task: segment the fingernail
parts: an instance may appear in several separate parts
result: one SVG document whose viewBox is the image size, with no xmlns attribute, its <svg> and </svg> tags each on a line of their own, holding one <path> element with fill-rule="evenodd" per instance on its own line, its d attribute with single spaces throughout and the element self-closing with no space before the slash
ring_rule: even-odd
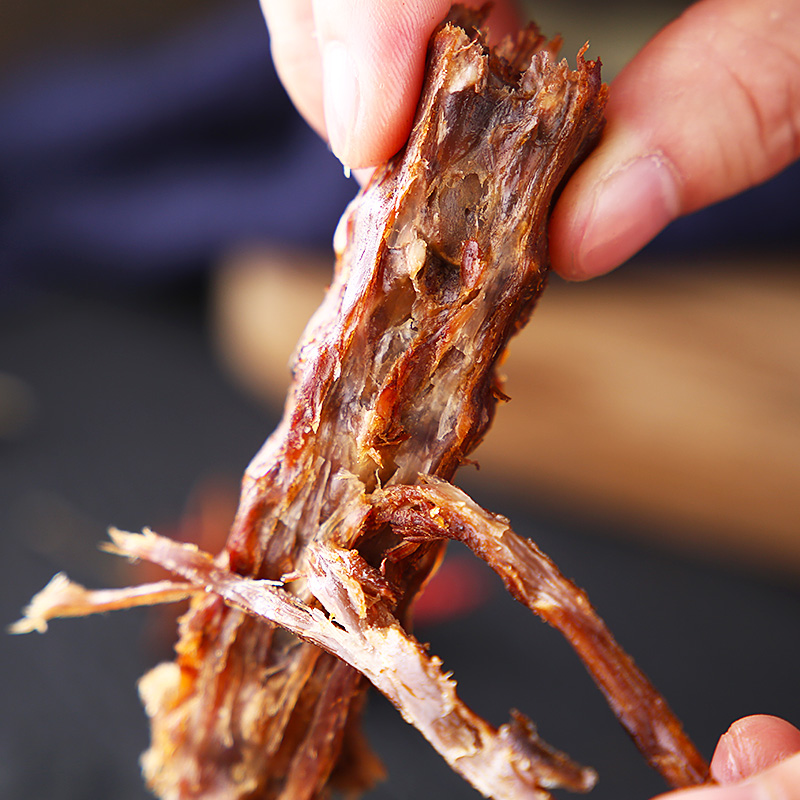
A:
<svg viewBox="0 0 800 800">
<path fill-rule="evenodd" d="M 360 99 L 360 91 L 356 67 L 345 45 L 338 41 L 330 41 L 323 46 L 323 96 L 325 120 L 331 150 L 345 166 L 349 167 L 351 141 L 358 119 Z"/>
<path fill-rule="evenodd" d="M 678 216 L 680 207 L 676 178 L 667 160 L 661 154 L 636 158 L 603 179 L 595 189 L 594 202 L 588 215 L 574 265 L 576 273 L 587 277 L 604 273 L 628 259 L 646 244 L 670 222 Z"/>
</svg>

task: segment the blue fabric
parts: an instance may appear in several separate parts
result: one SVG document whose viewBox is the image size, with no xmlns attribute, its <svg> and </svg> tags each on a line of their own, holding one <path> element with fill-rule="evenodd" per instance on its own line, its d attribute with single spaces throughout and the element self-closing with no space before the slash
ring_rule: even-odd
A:
<svg viewBox="0 0 800 800">
<path fill-rule="evenodd" d="M 44 279 L 55 276 L 141 282 L 162 279 L 202 268 L 230 247 L 261 240 L 328 246 L 338 217 L 358 187 L 343 176 L 342 167 L 294 110 L 272 68 L 266 29 L 256 2 L 238 5 L 157 46 L 131 52 L 62 59 L 39 67 L 0 92 L 0 278 Z"/>
</svg>

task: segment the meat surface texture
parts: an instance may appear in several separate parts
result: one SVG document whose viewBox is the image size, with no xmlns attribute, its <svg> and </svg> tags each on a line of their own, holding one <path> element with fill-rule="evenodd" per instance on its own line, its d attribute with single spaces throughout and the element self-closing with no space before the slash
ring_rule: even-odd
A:
<svg viewBox="0 0 800 800">
<path fill-rule="evenodd" d="M 332 787 L 354 792 L 370 787 L 383 772 L 358 730 L 366 677 L 396 705 L 453 767 L 485 795 L 500 799 L 547 798 L 552 787 L 589 790 L 596 776 L 540 741 L 531 722 L 517 712 L 497 730 L 461 703 L 453 680 L 405 628 L 414 600 L 440 560 L 447 539 L 460 538 L 500 574 L 515 597 L 567 635 L 645 756 L 676 787 L 707 781 L 707 768 L 665 704 L 612 638 L 583 595 L 533 544 L 514 535 L 506 521 L 483 510 L 448 482 L 485 434 L 503 390 L 494 370 L 511 336 L 525 323 L 547 279 L 547 218 L 559 185 L 601 134 L 606 93 L 598 62 L 584 61 L 582 50 L 573 71 L 533 27 L 492 50 L 479 32 L 480 13 L 455 9 L 431 39 L 425 83 L 413 131 L 404 150 L 379 170 L 347 209 L 335 236 L 336 264 L 333 282 L 296 351 L 293 382 L 282 422 L 245 471 L 239 509 L 224 550 L 215 557 L 158 536 L 112 531 L 113 551 L 163 565 L 177 580 L 130 589 L 90 592 L 59 576 L 35 598 L 16 630 L 44 629 L 48 618 L 191 597 L 190 609 L 181 619 L 176 661 L 158 666 L 141 680 L 141 692 L 152 729 L 151 745 L 141 761 L 148 785 L 164 800 L 257 798 L 303 800 L 327 797 Z"/>
</svg>

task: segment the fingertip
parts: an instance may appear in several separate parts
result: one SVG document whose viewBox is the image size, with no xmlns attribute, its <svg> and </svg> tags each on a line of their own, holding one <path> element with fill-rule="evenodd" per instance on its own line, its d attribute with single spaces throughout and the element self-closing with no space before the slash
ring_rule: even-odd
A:
<svg viewBox="0 0 800 800">
<path fill-rule="evenodd" d="M 723 785 L 748 778 L 800 751 L 800 730 L 785 720 L 770 715 L 753 715 L 736 721 L 720 739 L 712 759 L 711 768 L 713 777 Z"/>
<path fill-rule="evenodd" d="M 408 138 L 421 92 L 428 41 L 450 9 L 452 0 L 407 0 L 401 3 L 393 2 L 354 3 L 350 0 L 325 0 L 314 5 L 323 57 L 323 87 L 325 119 L 330 145 L 335 155 L 351 170 L 373 167 L 386 161 L 402 148 Z M 518 30 L 519 23 L 513 3 L 500 1 L 490 10 L 487 24 L 493 41 Z M 479 5 L 483 0 L 468 0 L 467 5 Z"/>
<path fill-rule="evenodd" d="M 385 73 L 377 73 L 356 49 L 337 41 L 331 41 L 323 46 L 323 89 L 325 122 L 330 148 L 345 167 L 354 171 L 373 167 L 386 161 L 400 149 L 408 137 L 422 80 L 422 65 L 413 63 L 383 62 Z"/>
<path fill-rule="evenodd" d="M 408 136 L 421 88 L 428 38 L 450 8 L 449 0 L 418 0 L 402 3 L 355 3 L 343 0 L 327 0 L 315 4 L 315 13 L 323 56 L 323 86 L 325 121 L 332 150 L 347 168 L 356 169 L 374 166 L 385 161 L 400 149 Z"/>
<path fill-rule="evenodd" d="M 629 259 L 680 214 L 679 182 L 674 167 L 662 153 L 627 154 L 620 157 L 599 152 L 595 158 L 583 165 L 570 182 L 558 202 L 551 221 L 551 261 L 554 270 L 567 280 L 583 280 L 605 274 Z"/>
<path fill-rule="evenodd" d="M 695 211 L 765 180 L 794 159 L 800 151 L 794 106 L 777 98 L 800 96 L 797 65 L 785 58 L 800 29 L 800 15 L 793 0 L 780 0 L 771 15 L 764 15 L 757 4 L 732 0 L 706 0 L 696 3 L 652 39 L 612 83 L 606 113 L 608 122 L 603 141 L 570 181 L 555 210 L 551 232 L 552 265 L 564 278 L 576 280 L 602 275 L 631 257 L 678 215 Z M 746 67 L 755 62 L 763 66 L 756 71 Z"/>
</svg>

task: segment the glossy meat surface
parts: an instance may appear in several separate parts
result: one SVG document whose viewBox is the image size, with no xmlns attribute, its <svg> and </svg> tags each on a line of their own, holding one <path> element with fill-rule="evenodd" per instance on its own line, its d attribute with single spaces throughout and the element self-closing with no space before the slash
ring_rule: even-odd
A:
<svg viewBox="0 0 800 800">
<path fill-rule="evenodd" d="M 382 773 L 357 729 L 366 675 L 460 773 L 485 795 L 507 800 L 548 797 L 550 788 L 590 789 L 595 775 L 541 742 L 530 722 L 516 712 L 509 723 L 496 730 L 462 705 L 453 681 L 405 629 L 402 622 L 453 533 L 439 522 L 465 512 L 471 502 L 446 483 L 485 434 L 502 391 L 494 369 L 510 338 L 526 321 L 547 280 L 547 216 L 560 184 L 601 133 L 606 92 L 596 62 L 560 63 L 534 27 L 492 52 L 482 40 L 477 13 L 457 9 L 431 40 L 425 84 L 413 131 L 405 149 L 375 174 L 344 214 L 335 238 L 336 266 L 333 283 L 297 349 L 293 382 L 282 422 L 247 468 L 236 519 L 224 550 L 215 558 L 151 534 L 113 534 L 116 552 L 161 563 L 185 582 L 151 588 L 153 603 L 192 593 L 192 606 L 181 622 L 176 662 L 160 665 L 142 679 L 141 691 L 152 726 L 152 742 L 142 761 L 148 785 L 165 800 L 198 798 L 308 800 L 326 796 L 332 786 L 357 791 L 371 785 Z M 677 786 L 703 781 L 705 765 L 658 703 L 631 727 L 647 757 Z M 22 628 L 42 627 L 51 615 L 83 613 L 123 601 L 61 584 L 42 593 Z M 552 601 L 568 619 L 583 612 L 580 590 L 564 581 L 565 596 Z M 609 699 L 623 705 L 628 684 L 612 683 Z M 409 525 L 424 499 L 430 524 Z M 146 602 L 148 587 L 138 587 L 129 604 Z M 475 549 L 498 569 L 497 552 Z M 622 658 L 609 669 L 635 669 Z M 588 664 L 597 652 L 577 649 Z M 492 539 L 485 511 L 484 540 Z"/>
</svg>

